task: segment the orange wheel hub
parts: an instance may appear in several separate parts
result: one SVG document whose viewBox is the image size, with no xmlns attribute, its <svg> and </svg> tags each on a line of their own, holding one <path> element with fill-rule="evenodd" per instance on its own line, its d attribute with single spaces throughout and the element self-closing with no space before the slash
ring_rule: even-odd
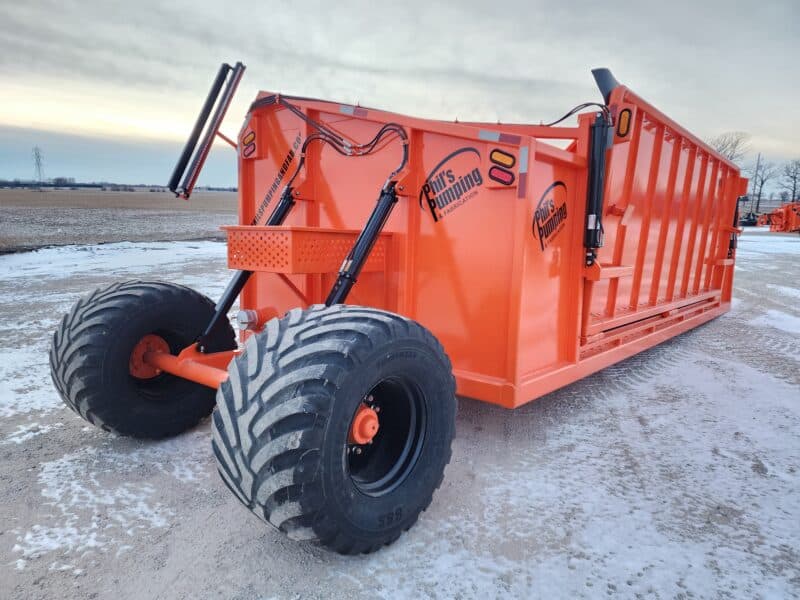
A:
<svg viewBox="0 0 800 600">
<path fill-rule="evenodd" d="M 170 353 L 170 348 L 166 341 L 160 336 L 153 334 L 147 334 L 134 347 L 129 360 L 129 371 L 132 376 L 141 379 L 149 379 L 158 376 L 161 372 L 161 370 L 145 362 L 144 357 L 147 352 L 160 353 Z"/>
<path fill-rule="evenodd" d="M 349 442 L 361 445 L 371 442 L 379 430 L 379 421 L 377 412 L 373 409 L 362 403 L 359 407 L 353 419 L 349 436 Z"/>
</svg>

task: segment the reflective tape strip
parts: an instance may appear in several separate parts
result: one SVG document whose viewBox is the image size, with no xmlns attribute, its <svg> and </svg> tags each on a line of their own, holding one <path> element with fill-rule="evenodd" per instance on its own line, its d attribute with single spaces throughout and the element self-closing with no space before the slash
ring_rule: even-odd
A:
<svg viewBox="0 0 800 600">
<path fill-rule="evenodd" d="M 527 181 L 527 173 L 520 173 L 519 176 L 517 186 L 517 198 L 523 198 L 525 197 Z"/>
<path fill-rule="evenodd" d="M 514 145 L 519 144 L 521 140 L 521 136 L 510 134 L 505 133 L 501 133 L 499 139 L 500 142 Z"/>
<path fill-rule="evenodd" d="M 362 108 L 353 106 L 345 105 L 340 105 L 340 113 L 353 116 L 362 117 L 367 116 L 368 112 L 367 110 Z"/>
<path fill-rule="evenodd" d="M 487 141 L 494 141 L 496 142 L 500 140 L 500 133 L 495 131 L 487 130 L 479 130 L 478 137 L 479 139 Z"/>
<path fill-rule="evenodd" d="M 526 146 L 520 148 L 519 161 L 519 174 L 528 173 L 528 156 L 529 148 Z"/>
</svg>

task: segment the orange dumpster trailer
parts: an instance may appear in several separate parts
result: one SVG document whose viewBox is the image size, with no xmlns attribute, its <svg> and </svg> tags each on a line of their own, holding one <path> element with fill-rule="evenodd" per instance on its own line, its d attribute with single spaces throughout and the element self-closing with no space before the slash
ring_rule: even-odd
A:
<svg viewBox="0 0 800 600">
<path fill-rule="evenodd" d="M 794 202 L 785 204 L 774 210 L 769 216 L 770 231 L 775 232 L 800 232 L 800 202 Z"/>
<path fill-rule="evenodd" d="M 188 198 L 215 137 L 222 137 L 238 151 L 239 224 L 226 227 L 232 282 L 216 304 L 193 290 L 170 283 L 138 281 L 113 284 L 80 300 L 58 327 L 51 351 L 52 379 L 67 404 L 91 423 L 125 435 L 158 438 L 184 431 L 212 412 L 213 450 L 223 481 L 247 508 L 294 539 L 314 540 L 341 553 L 369 552 L 395 540 L 427 507 L 449 461 L 455 425 L 456 393 L 512 409 L 721 315 L 730 308 L 738 229 L 737 200 L 747 186 L 736 166 L 600 68 L 594 72 L 603 100 L 578 106 L 564 117 L 582 112 L 573 126 L 513 124 L 425 120 L 365 107 L 264 92 L 255 99 L 235 140 L 218 132 L 245 66 L 222 66 L 169 184 L 177 195 Z M 239 297 L 239 344 L 226 315 Z"/>
</svg>

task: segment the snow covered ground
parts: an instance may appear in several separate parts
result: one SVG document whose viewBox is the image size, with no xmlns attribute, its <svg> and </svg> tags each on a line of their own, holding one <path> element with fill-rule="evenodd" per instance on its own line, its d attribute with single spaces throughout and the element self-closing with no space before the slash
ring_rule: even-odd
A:
<svg viewBox="0 0 800 600">
<path fill-rule="evenodd" d="M 49 379 L 47 348 L 58 319 L 82 293 L 117 279 L 154 278 L 180 282 L 217 298 L 227 282 L 224 245 L 216 242 L 130 243 L 52 248 L 0 258 L 0 598 L 98 598 L 477 597 L 565 598 L 584 597 L 800 597 L 800 238 L 750 230 L 740 240 L 733 311 L 711 323 L 512 412 L 462 399 L 453 458 L 443 485 L 419 523 L 392 546 L 370 557 L 345 558 L 289 541 L 264 526 L 237 503 L 215 474 L 208 423 L 174 440 L 152 443 L 119 438 L 91 428 L 62 405 Z"/>
</svg>

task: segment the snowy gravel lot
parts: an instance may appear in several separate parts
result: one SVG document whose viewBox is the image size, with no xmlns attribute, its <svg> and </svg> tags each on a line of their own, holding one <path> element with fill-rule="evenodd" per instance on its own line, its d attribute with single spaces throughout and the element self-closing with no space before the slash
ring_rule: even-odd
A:
<svg viewBox="0 0 800 600">
<path fill-rule="evenodd" d="M 217 298 L 227 282 L 224 245 L 216 242 L 120 243 L 97 246 L 65 246 L 0 257 L 0 598 L 418 598 L 529 597 L 776 598 L 800 596 L 800 238 L 750 230 L 740 239 L 733 310 L 723 317 L 513 412 L 462 399 L 452 463 L 429 511 L 394 545 L 370 557 L 345 558 L 292 542 L 263 525 L 235 501 L 214 471 L 208 422 L 175 439 L 155 444 L 120 438 L 95 430 L 63 406 L 50 382 L 46 351 L 57 320 L 81 294 L 114 280 L 156 278 L 180 282 Z"/>
</svg>

